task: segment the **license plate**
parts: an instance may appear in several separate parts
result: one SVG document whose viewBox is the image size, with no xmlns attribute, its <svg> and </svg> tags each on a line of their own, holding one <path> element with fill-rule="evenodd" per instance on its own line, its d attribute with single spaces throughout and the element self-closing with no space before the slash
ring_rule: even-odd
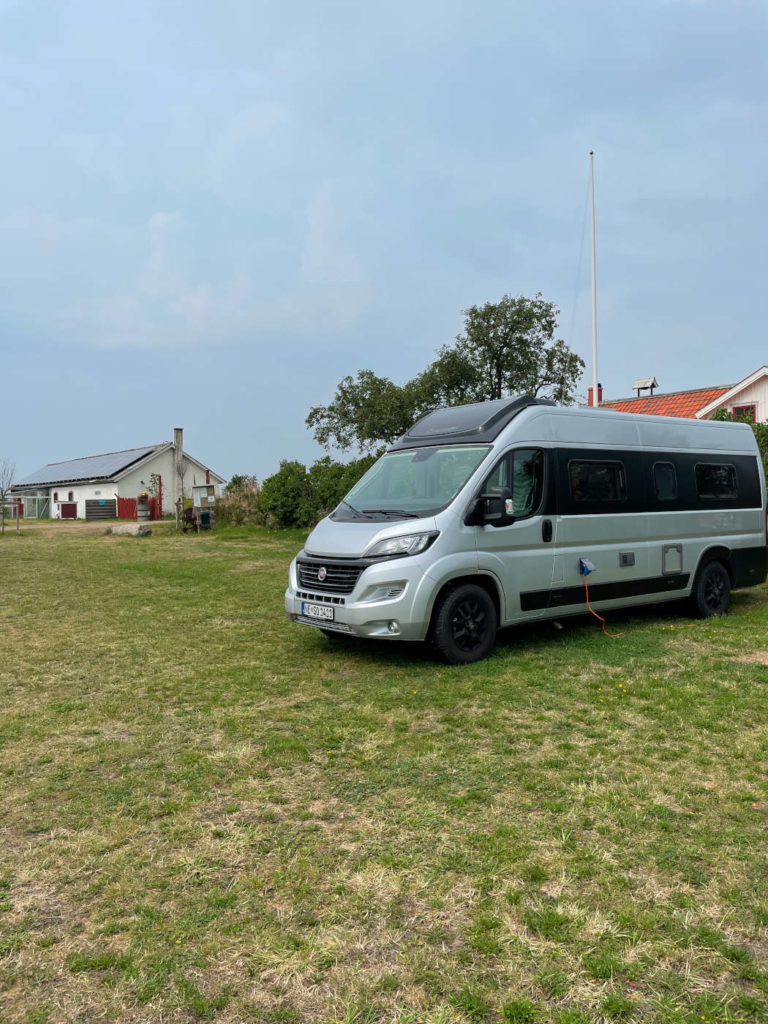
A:
<svg viewBox="0 0 768 1024">
<path fill-rule="evenodd" d="M 334 621 L 334 609 L 332 606 L 302 602 L 301 609 L 304 616 L 321 620 Z"/>
</svg>

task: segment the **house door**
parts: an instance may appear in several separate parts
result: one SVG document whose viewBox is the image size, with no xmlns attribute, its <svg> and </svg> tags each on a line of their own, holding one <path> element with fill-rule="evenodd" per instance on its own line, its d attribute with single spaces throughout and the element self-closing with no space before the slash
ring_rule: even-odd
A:
<svg viewBox="0 0 768 1024">
<path fill-rule="evenodd" d="M 66 502 L 61 504 L 61 519 L 77 519 L 77 502 Z"/>
</svg>

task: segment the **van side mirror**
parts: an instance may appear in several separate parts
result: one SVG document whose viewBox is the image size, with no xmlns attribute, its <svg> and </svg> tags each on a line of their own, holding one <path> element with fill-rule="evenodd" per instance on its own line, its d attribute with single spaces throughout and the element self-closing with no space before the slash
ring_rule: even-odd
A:
<svg viewBox="0 0 768 1024">
<path fill-rule="evenodd" d="M 515 521 L 511 489 L 504 487 L 493 487 L 489 492 L 481 494 L 476 500 L 474 506 L 466 520 L 469 525 L 489 525 L 497 527 L 510 525 Z"/>
</svg>

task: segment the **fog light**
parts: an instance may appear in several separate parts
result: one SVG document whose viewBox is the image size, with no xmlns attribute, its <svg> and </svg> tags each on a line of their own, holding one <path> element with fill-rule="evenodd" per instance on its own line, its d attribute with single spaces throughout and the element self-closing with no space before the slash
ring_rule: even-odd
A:
<svg viewBox="0 0 768 1024">
<path fill-rule="evenodd" d="M 390 633 L 397 633 L 398 629 L 397 623 L 394 621 L 390 621 L 388 625 L 388 629 Z"/>
</svg>

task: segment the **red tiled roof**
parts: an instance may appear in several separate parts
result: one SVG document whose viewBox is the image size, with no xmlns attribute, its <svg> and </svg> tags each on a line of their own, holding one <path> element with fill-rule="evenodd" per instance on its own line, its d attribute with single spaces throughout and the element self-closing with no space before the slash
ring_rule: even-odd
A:
<svg viewBox="0 0 768 1024">
<path fill-rule="evenodd" d="M 726 386 L 678 392 L 613 401 L 602 401 L 600 408 L 611 408 L 618 411 L 694 419 L 697 412 L 730 390 L 731 385 Z"/>
</svg>

